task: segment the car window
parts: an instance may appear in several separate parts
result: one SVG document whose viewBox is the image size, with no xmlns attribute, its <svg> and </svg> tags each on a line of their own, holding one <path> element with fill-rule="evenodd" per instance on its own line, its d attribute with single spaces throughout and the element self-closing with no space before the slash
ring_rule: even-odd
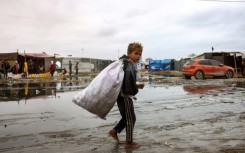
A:
<svg viewBox="0 0 245 153">
<path fill-rule="evenodd" d="M 200 60 L 199 63 L 201 65 L 210 65 L 210 64 L 209 60 Z"/>
<path fill-rule="evenodd" d="M 211 65 L 215 66 L 219 66 L 221 63 L 217 61 L 213 60 L 210 61 Z"/>
</svg>

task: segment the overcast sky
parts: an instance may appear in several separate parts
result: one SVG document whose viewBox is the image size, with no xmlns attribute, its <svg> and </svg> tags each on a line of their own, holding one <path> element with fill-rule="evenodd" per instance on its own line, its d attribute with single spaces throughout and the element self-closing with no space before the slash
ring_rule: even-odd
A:
<svg viewBox="0 0 245 153">
<path fill-rule="evenodd" d="M 155 59 L 178 59 L 186 57 L 191 53 L 200 54 L 204 52 L 211 52 L 212 45 L 215 51 L 245 51 L 245 1 L 237 1 L 229 0 L 225 1 L 177 0 L 0 0 L 0 52 L 17 52 L 15 51 L 32 53 L 37 52 L 45 52 L 50 55 L 59 54 L 62 56 L 72 55 L 74 57 L 87 57 L 113 60 L 126 53 L 129 42 L 140 42 L 144 45 L 143 60 L 148 57 Z"/>
</svg>

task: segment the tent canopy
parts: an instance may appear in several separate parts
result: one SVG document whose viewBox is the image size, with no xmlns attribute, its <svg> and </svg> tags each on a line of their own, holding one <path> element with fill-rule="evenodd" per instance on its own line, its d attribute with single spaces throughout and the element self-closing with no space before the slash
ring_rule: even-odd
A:
<svg viewBox="0 0 245 153">
<path fill-rule="evenodd" d="M 168 70 L 172 70 L 174 66 L 174 63 L 172 59 L 165 59 L 163 60 L 150 60 L 149 63 L 149 70 L 150 72 L 155 71 Z"/>
<path fill-rule="evenodd" d="M 151 60 L 150 59 L 149 64 L 168 64 L 172 62 L 172 60 L 170 59 L 166 59 L 162 60 Z"/>
<path fill-rule="evenodd" d="M 24 53 L 19 55 L 22 55 L 20 56 L 33 57 L 41 58 L 50 57 L 54 57 L 52 56 L 51 56 L 45 53 Z"/>
</svg>

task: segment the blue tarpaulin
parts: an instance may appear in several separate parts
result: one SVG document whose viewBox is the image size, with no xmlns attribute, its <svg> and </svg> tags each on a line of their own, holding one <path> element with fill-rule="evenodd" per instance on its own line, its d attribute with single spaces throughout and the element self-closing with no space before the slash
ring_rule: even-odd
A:
<svg viewBox="0 0 245 153">
<path fill-rule="evenodd" d="M 173 60 L 171 59 L 165 59 L 163 60 L 150 60 L 149 63 L 149 70 L 150 72 L 154 71 L 169 70 L 173 70 L 174 66 L 173 64 L 174 64 Z"/>
</svg>

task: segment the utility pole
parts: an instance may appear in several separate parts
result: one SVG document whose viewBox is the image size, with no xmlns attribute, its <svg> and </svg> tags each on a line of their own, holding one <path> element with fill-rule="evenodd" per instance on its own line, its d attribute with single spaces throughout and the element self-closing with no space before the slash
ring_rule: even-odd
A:
<svg viewBox="0 0 245 153">
<path fill-rule="evenodd" d="M 212 45 L 211 51 L 212 49 L 212 60 L 213 58 L 213 53 L 214 49 Z"/>
</svg>

